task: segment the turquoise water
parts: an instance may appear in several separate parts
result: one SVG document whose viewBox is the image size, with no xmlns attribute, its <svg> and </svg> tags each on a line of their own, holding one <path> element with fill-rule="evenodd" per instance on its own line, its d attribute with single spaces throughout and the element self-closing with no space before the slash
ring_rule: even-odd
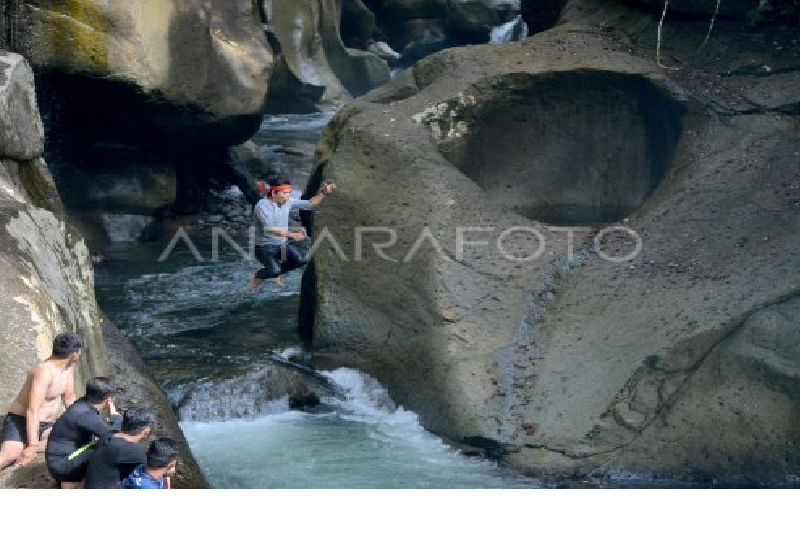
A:
<svg viewBox="0 0 800 533">
<path fill-rule="evenodd" d="M 164 264 L 154 261 L 160 252 L 158 244 L 140 245 L 130 244 L 106 251 L 113 261 L 97 270 L 97 294 L 101 307 L 141 351 L 151 371 L 176 403 L 186 386 L 216 375 L 241 373 L 242 396 L 225 397 L 226 420 L 203 421 L 185 420 L 181 424 L 197 459 L 214 488 L 460 488 L 537 487 L 536 481 L 497 467 L 493 462 L 464 456 L 421 427 L 414 413 L 395 406 L 382 386 L 373 379 L 350 368 L 324 373 L 346 392 L 345 398 L 322 398 L 322 405 L 311 412 L 290 411 L 286 399 L 273 402 L 259 417 L 236 418 L 249 402 L 252 391 L 245 393 L 249 372 L 271 356 L 300 356 L 303 352 L 296 334 L 296 312 L 299 301 L 300 272 L 289 274 L 286 288 L 279 290 L 269 284 L 255 294 L 244 286 L 257 266 L 230 251 L 215 264 L 195 264 L 192 254 L 178 251 Z"/>
</svg>

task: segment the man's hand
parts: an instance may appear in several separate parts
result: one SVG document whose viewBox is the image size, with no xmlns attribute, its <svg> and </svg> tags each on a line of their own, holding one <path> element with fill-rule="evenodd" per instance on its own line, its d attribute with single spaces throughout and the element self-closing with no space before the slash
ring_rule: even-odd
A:
<svg viewBox="0 0 800 533">
<path fill-rule="evenodd" d="M 336 184 L 331 182 L 323 182 L 322 186 L 317 194 L 309 199 L 309 200 L 313 207 L 319 205 L 323 198 L 338 188 Z"/>
<path fill-rule="evenodd" d="M 27 446 L 23 451 L 21 456 L 17 460 L 15 464 L 18 466 L 22 466 L 27 464 L 33 460 L 36 456 L 38 452 L 38 446 Z"/>
<path fill-rule="evenodd" d="M 289 234 L 289 238 L 294 241 L 301 241 L 306 240 L 307 236 L 304 230 L 299 230 L 301 231 L 292 232 Z"/>
</svg>

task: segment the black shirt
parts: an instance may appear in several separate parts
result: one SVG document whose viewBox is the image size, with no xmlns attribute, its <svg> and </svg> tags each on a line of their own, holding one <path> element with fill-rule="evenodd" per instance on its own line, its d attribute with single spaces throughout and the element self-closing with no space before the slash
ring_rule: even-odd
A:
<svg viewBox="0 0 800 533">
<path fill-rule="evenodd" d="M 125 478 L 134 470 L 136 466 L 146 461 L 146 453 L 143 447 L 135 443 L 129 442 L 121 437 L 115 436 L 103 441 L 90 459 L 84 485 L 86 489 L 111 489 L 120 488 L 121 481 Z"/>
<path fill-rule="evenodd" d="M 83 397 L 73 403 L 56 421 L 50 434 L 46 447 L 46 456 L 51 457 L 59 456 L 63 457 L 68 456 L 74 451 L 90 442 L 94 436 L 102 441 L 107 439 L 120 430 L 122 419 L 121 415 L 112 415 L 109 425 L 103 421 L 98 410 Z"/>
</svg>

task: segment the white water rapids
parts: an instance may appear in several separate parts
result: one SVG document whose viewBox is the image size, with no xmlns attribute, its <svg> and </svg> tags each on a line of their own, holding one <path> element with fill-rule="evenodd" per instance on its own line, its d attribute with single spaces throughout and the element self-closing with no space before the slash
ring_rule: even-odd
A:
<svg viewBox="0 0 800 533">
<path fill-rule="evenodd" d="M 213 487 L 241 488 L 536 488 L 536 481 L 501 469 L 489 461 L 463 456 L 423 429 L 414 413 L 395 407 L 385 390 L 377 381 L 352 369 L 340 369 L 326 374 L 347 392 L 347 399 L 324 398 L 322 408 L 313 413 L 289 411 L 286 401 L 275 401 L 271 412 L 252 419 L 239 419 L 220 422 L 183 422 L 182 426 L 197 459 Z"/>
</svg>

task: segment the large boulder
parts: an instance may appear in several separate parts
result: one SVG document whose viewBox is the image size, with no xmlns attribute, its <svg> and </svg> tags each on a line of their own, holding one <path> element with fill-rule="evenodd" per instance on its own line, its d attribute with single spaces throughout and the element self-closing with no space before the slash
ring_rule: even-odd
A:
<svg viewBox="0 0 800 533">
<path fill-rule="evenodd" d="M 87 0 L 66 3 L 47 0 L 26 4 L 25 15 L 5 32 L 37 70 L 37 86 L 48 136 L 48 164 L 71 217 L 93 247 L 100 242 L 147 239 L 157 235 L 161 216 L 177 203 L 182 214 L 199 210 L 199 193 L 208 183 L 214 170 L 205 153 L 224 153 L 226 147 L 246 140 L 256 132 L 261 123 L 273 61 L 256 4 L 251 0 L 193 0 L 182 2 L 155 0 L 144 9 L 137 3 L 112 3 Z"/>
<path fill-rule="evenodd" d="M 48 91 L 70 91 L 70 103 L 90 127 L 107 131 L 111 128 L 133 128 L 141 136 L 168 135 L 177 138 L 188 135 L 194 140 L 211 135 L 227 138 L 232 143 L 246 139 L 254 132 L 264 108 L 272 57 L 252 0 L 193 0 L 178 3 L 165 0 L 149 2 L 146 10 L 136 3 L 82 0 L 75 2 L 42 1 L 29 6 L 29 31 L 24 52 L 35 65 L 59 75 L 47 84 Z"/>
<path fill-rule="evenodd" d="M 347 48 L 343 44 L 339 29 L 342 12 L 342 0 L 271 0 L 270 23 L 276 39 L 280 44 L 282 68 L 278 70 L 278 86 L 270 94 L 270 98 L 289 102 L 299 94 L 309 101 L 316 89 L 323 94 L 319 98 L 319 105 L 326 106 L 361 95 L 389 80 L 389 69 L 386 62 L 369 52 Z M 277 110 L 274 105 L 270 104 L 271 109 Z"/>
<path fill-rule="evenodd" d="M 708 85 L 705 71 L 668 71 L 620 46 L 605 28 L 597 31 L 573 18 L 570 30 L 545 32 L 522 43 L 441 51 L 339 112 L 322 136 L 312 191 L 323 178 L 338 181 L 340 188 L 315 216 L 312 229 L 322 242 L 303 280 L 301 332 L 315 344 L 319 366 L 353 366 L 379 378 L 398 402 L 418 412 L 425 427 L 459 441 L 500 443 L 508 464 L 537 475 L 620 474 L 642 472 L 682 478 L 739 482 L 775 482 L 800 473 L 800 456 L 796 453 L 800 353 L 795 338 L 800 275 L 796 270 L 800 155 L 792 141 L 798 126 L 797 57 L 763 55 L 771 64 L 754 78 L 736 74 Z M 712 52 L 702 65 L 711 72 L 735 72 L 744 51 L 758 48 L 723 26 L 715 30 L 727 53 Z M 659 20 L 592 10 L 590 18 L 649 36 Z M 696 58 L 695 39 L 670 52 Z"/>
</svg>

